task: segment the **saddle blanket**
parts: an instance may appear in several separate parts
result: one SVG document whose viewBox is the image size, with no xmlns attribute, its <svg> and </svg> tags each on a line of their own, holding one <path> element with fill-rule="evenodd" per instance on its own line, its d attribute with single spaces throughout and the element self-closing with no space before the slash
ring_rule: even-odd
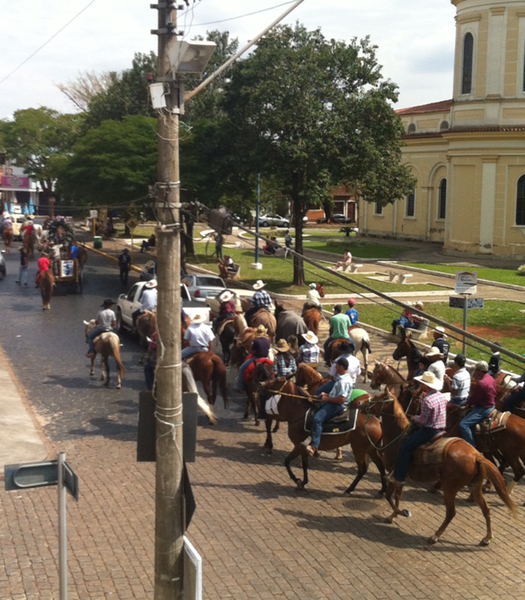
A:
<svg viewBox="0 0 525 600">
<path fill-rule="evenodd" d="M 411 464 L 420 466 L 423 465 L 427 465 L 440 464 L 443 460 L 444 451 L 449 444 L 453 441 L 462 438 L 454 437 L 439 437 L 435 442 L 431 441 L 417 448 L 412 455 Z"/>
<path fill-rule="evenodd" d="M 273 365 L 273 361 L 268 358 L 263 358 L 261 359 L 256 359 L 256 361 L 252 363 L 245 369 L 244 374 L 244 381 L 245 385 L 247 383 L 250 376 L 254 370 L 257 364 L 262 363 L 269 363 Z"/>
<path fill-rule="evenodd" d="M 474 430 L 474 435 L 489 435 L 498 431 L 505 429 L 509 417 L 511 413 L 509 412 L 501 412 L 495 409 L 486 419 L 475 425 Z"/>
<path fill-rule="evenodd" d="M 358 409 L 346 409 L 343 413 L 324 423 L 322 429 L 322 435 L 336 435 L 354 430 L 356 427 L 358 413 Z M 313 422 L 313 418 L 315 414 L 316 410 L 312 408 L 307 411 L 305 418 L 305 431 L 311 434 L 311 427 Z"/>
<path fill-rule="evenodd" d="M 219 324 L 219 330 L 218 328 L 217 335 L 219 336 L 221 335 L 223 331 L 226 326 L 227 325 L 234 322 L 235 318 L 236 317 L 229 317 L 225 319 Z"/>
</svg>

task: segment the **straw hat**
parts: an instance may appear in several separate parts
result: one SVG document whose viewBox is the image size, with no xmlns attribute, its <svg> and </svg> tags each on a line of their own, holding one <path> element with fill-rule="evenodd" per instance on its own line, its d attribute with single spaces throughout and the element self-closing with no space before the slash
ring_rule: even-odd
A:
<svg viewBox="0 0 525 600">
<path fill-rule="evenodd" d="M 422 308 L 424 308 L 424 303 L 421 301 L 419 301 L 415 303 L 415 307 Z"/>
<path fill-rule="evenodd" d="M 443 356 L 442 352 L 437 347 L 433 346 L 425 355 L 425 357 L 430 358 L 436 357 L 438 356 L 442 358 Z"/>
<path fill-rule="evenodd" d="M 280 339 L 277 343 L 276 347 L 278 352 L 287 352 L 290 348 L 289 344 L 284 339 Z"/>
<path fill-rule="evenodd" d="M 487 362 L 483 360 L 477 362 L 475 368 L 475 370 L 478 370 L 486 373 L 489 371 L 489 367 Z"/>
<path fill-rule="evenodd" d="M 219 300 L 221 302 L 227 302 L 233 298 L 234 296 L 234 294 L 233 293 L 229 291 L 225 291 L 220 295 Z"/>
<path fill-rule="evenodd" d="M 146 283 L 144 287 L 147 288 L 153 288 L 157 287 L 158 284 L 156 279 L 152 279 Z"/>
<path fill-rule="evenodd" d="M 305 334 L 303 334 L 303 338 L 309 343 L 316 344 L 318 341 L 318 337 L 311 331 L 309 331 Z"/>
<path fill-rule="evenodd" d="M 206 320 L 206 316 L 202 314 L 196 314 L 191 320 L 191 324 L 197 324 L 204 323 Z"/>
<path fill-rule="evenodd" d="M 262 280 L 257 280 L 255 284 L 253 284 L 253 289 L 256 290 L 256 291 L 261 289 L 266 286 L 266 282 L 265 284 Z"/>
<path fill-rule="evenodd" d="M 434 332 L 434 333 L 438 333 L 443 334 L 440 336 L 444 338 L 448 337 L 445 335 L 445 328 L 442 326 L 436 326 Z"/>
<path fill-rule="evenodd" d="M 442 389 L 442 382 L 437 378 L 435 374 L 429 371 L 425 371 L 422 376 L 414 377 L 414 380 L 419 382 L 425 385 L 434 390 L 439 391 Z"/>
<path fill-rule="evenodd" d="M 256 329 L 255 331 L 256 337 L 266 337 L 267 332 L 267 328 L 264 327 L 264 325 L 260 324 Z"/>
</svg>

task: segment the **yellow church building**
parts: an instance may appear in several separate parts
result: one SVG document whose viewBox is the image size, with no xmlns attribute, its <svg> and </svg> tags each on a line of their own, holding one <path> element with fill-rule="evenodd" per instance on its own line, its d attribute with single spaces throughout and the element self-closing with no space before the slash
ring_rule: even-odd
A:
<svg viewBox="0 0 525 600">
<path fill-rule="evenodd" d="M 403 160 L 417 179 L 417 187 L 405 198 L 389 206 L 360 202 L 359 227 L 366 234 L 442 242 L 445 250 L 499 256 L 525 257 L 525 0 L 450 0 L 456 7 L 456 36 L 453 99 L 397 111 L 406 130 Z"/>
</svg>

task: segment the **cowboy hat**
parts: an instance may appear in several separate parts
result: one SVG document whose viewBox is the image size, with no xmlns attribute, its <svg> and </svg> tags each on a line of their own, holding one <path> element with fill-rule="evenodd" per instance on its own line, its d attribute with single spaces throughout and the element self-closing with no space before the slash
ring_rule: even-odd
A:
<svg viewBox="0 0 525 600">
<path fill-rule="evenodd" d="M 108 307 L 116 304 L 113 300 L 108 298 L 104 300 L 102 305 L 100 306 L 103 307 Z"/>
<path fill-rule="evenodd" d="M 489 371 L 489 367 L 487 362 L 483 360 L 482 360 L 478 362 L 477 361 L 475 368 L 475 370 L 479 370 L 479 371 L 487 373 Z"/>
<path fill-rule="evenodd" d="M 265 284 L 262 280 L 257 280 L 255 284 L 253 284 L 253 289 L 256 290 L 262 289 L 262 288 L 266 286 L 266 282 Z"/>
<path fill-rule="evenodd" d="M 435 332 L 443 333 L 444 335 L 445 331 L 445 328 L 442 326 L 436 326 L 435 328 Z"/>
<path fill-rule="evenodd" d="M 276 348 L 278 352 L 287 352 L 290 348 L 289 344 L 284 339 L 280 339 L 277 343 Z"/>
<path fill-rule="evenodd" d="M 234 296 L 234 294 L 233 293 L 229 291 L 224 291 L 219 297 L 219 301 L 222 302 L 227 302 L 233 298 Z"/>
<path fill-rule="evenodd" d="M 256 329 L 255 331 L 256 335 L 256 337 L 265 337 L 267 333 L 267 328 L 263 326 L 265 325 L 260 324 Z"/>
<path fill-rule="evenodd" d="M 442 387 L 442 382 L 437 378 L 435 374 L 429 371 L 425 371 L 422 376 L 414 377 L 414 380 L 420 382 L 428 387 L 437 391 L 441 391 Z"/>
<path fill-rule="evenodd" d="M 434 357 L 438 356 L 442 358 L 443 357 L 443 353 L 436 347 L 431 347 L 431 348 L 426 354 L 425 352 L 425 357 Z"/>
<path fill-rule="evenodd" d="M 415 304 L 416 308 L 417 307 L 423 308 L 424 307 L 424 303 L 421 301 L 417 301 Z"/>
<path fill-rule="evenodd" d="M 310 283 L 309 286 L 309 288 L 314 289 L 316 289 L 317 286 L 316 283 Z"/>
<path fill-rule="evenodd" d="M 309 343 L 316 344 L 318 341 L 318 337 L 311 331 L 309 331 L 305 334 L 303 334 L 303 338 Z"/>
<path fill-rule="evenodd" d="M 196 314 L 191 320 L 191 324 L 197 324 L 204 323 L 206 320 L 206 316 L 202 314 Z"/>
<path fill-rule="evenodd" d="M 155 279 L 151 279 L 146 283 L 144 287 L 147 288 L 152 288 L 157 287 L 157 280 Z"/>
</svg>

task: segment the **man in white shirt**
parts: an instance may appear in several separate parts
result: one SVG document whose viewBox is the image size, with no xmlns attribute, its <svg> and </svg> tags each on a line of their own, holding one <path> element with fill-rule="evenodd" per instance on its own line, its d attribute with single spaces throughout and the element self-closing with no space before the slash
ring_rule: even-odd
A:
<svg viewBox="0 0 525 600">
<path fill-rule="evenodd" d="M 470 392 L 471 384 L 471 377 L 469 373 L 465 368 L 466 360 L 465 356 L 459 353 L 454 359 L 455 364 L 460 368 L 454 374 L 452 379 L 445 374 L 445 380 L 450 384 L 451 392 L 451 398 L 450 402 L 460 406 L 465 405 Z"/>
<path fill-rule="evenodd" d="M 206 325 L 204 322 L 206 318 L 204 314 L 198 314 L 193 317 L 191 324 L 187 329 L 185 334 L 184 339 L 189 341 L 190 345 L 182 350 L 181 357 L 184 359 L 197 352 L 202 351 L 211 351 L 212 349 L 213 340 L 215 336 L 210 326 Z"/>
<path fill-rule="evenodd" d="M 433 346 L 424 356 L 429 360 L 429 366 L 427 370 L 428 371 L 434 374 L 436 378 L 441 382 L 441 388 L 437 391 L 441 391 L 443 389 L 443 385 L 445 374 L 445 365 L 443 361 L 443 355 L 441 351 L 437 347 Z"/>
<path fill-rule="evenodd" d="M 343 353 L 337 358 L 346 358 L 348 365 L 347 373 L 351 380 L 352 386 L 355 386 L 358 377 L 361 373 L 361 368 L 359 359 L 354 355 L 352 346 L 346 342 L 342 342 L 339 347 L 339 350 Z M 330 393 L 334 386 L 337 369 L 336 370 L 337 361 L 335 361 L 331 366 L 329 374 L 334 380 L 327 382 L 318 388 L 315 392 L 316 396 L 322 393 Z"/>
<path fill-rule="evenodd" d="M 155 311 L 157 306 L 157 299 L 158 295 L 157 288 L 157 282 L 154 278 L 145 284 L 143 292 L 141 298 L 141 306 L 138 310 L 134 311 L 132 315 L 133 327 L 135 328 L 137 319 L 139 315 L 147 310 L 151 312 Z"/>
</svg>

